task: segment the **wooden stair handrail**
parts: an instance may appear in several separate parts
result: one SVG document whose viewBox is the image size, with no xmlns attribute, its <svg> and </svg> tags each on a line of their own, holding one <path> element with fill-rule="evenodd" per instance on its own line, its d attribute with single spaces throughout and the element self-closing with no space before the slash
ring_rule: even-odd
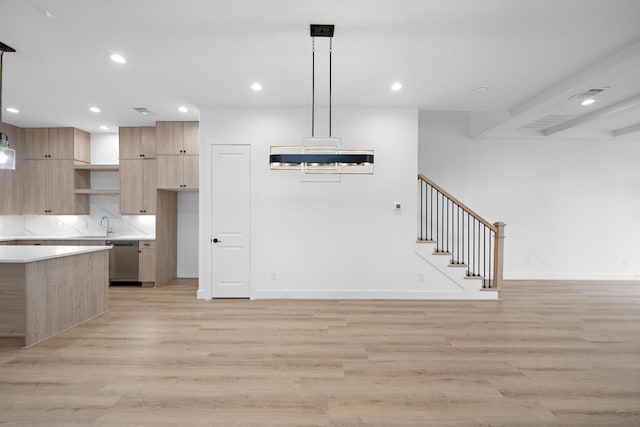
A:
<svg viewBox="0 0 640 427">
<path fill-rule="evenodd" d="M 418 178 L 430 185 L 434 188 L 452 201 L 473 217 L 495 233 L 497 232 L 496 226 L 490 223 L 475 212 L 441 187 L 425 176 L 419 172 Z"/>
</svg>

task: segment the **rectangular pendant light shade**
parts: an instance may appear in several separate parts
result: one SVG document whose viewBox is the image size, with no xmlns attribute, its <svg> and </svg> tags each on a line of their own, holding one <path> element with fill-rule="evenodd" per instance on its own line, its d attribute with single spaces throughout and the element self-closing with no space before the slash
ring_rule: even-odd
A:
<svg viewBox="0 0 640 427">
<path fill-rule="evenodd" d="M 16 160 L 15 150 L 4 146 L 0 146 L 0 169 L 4 169 L 15 170 L 15 158 Z"/>
<path fill-rule="evenodd" d="M 271 146 L 269 161 L 271 170 L 300 170 L 305 174 L 373 174 L 374 154 L 373 150 L 343 150 L 336 146 L 308 145 L 300 146 Z M 305 139 L 305 141 L 321 142 L 322 138 Z M 336 138 L 330 139 L 326 140 L 337 140 Z"/>
</svg>

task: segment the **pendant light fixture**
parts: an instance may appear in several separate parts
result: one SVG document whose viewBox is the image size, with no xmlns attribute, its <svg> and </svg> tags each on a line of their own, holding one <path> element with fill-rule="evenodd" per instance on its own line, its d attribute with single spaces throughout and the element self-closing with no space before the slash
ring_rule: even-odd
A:
<svg viewBox="0 0 640 427">
<path fill-rule="evenodd" d="M 270 169 L 275 170 L 300 170 L 305 174 L 373 174 L 374 154 L 373 150 L 347 150 L 341 149 L 341 138 L 332 136 L 332 43 L 335 25 L 326 25 L 310 24 L 310 35 L 312 39 L 312 103 L 311 138 L 303 138 L 301 146 L 272 146 L 270 150 Z M 315 137 L 315 37 L 329 38 L 329 106 L 328 137 Z"/>
<path fill-rule="evenodd" d="M 0 169 L 6 169 L 15 170 L 15 150 L 11 148 L 10 149 L 8 136 L 4 133 L 0 131 Z M 16 50 L 0 42 L 0 126 L 2 123 L 2 113 L 3 109 L 2 104 L 2 90 L 3 58 L 4 52 L 14 52 Z"/>
</svg>

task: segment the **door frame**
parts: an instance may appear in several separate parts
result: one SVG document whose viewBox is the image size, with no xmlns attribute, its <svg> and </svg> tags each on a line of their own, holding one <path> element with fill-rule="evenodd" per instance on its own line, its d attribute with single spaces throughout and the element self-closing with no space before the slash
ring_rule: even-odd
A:
<svg viewBox="0 0 640 427">
<path fill-rule="evenodd" d="M 213 279 L 211 273 L 211 263 L 213 251 L 212 234 L 212 213 L 211 209 L 212 205 L 212 175 L 211 171 L 213 146 L 244 146 L 249 148 L 249 161 L 251 166 L 251 144 L 227 144 L 221 143 L 214 138 L 208 138 L 205 142 L 200 157 L 199 226 L 200 233 L 199 238 L 199 283 L 197 294 L 197 299 L 213 299 Z M 252 221 L 251 209 L 252 203 L 252 196 L 251 192 L 252 184 L 252 175 L 250 166 L 250 182 L 249 235 L 249 275 L 249 298 L 254 300 L 254 287 L 252 269 L 252 241 L 251 237 Z"/>
</svg>

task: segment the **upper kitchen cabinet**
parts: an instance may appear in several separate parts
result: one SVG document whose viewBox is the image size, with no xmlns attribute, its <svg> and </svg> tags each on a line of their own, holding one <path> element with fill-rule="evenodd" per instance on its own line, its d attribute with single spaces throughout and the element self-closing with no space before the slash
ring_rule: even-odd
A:
<svg viewBox="0 0 640 427">
<path fill-rule="evenodd" d="M 156 122 L 157 155 L 199 155 L 199 122 Z"/>
<path fill-rule="evenodd" d="M 89 210 L 89 201 L 88 196 L 75 194 L 75 188 L 84 188 L 88 186 L 89 171 L 76 171 L 74 167 L 75 163 L 90 163 L 90 136 L 87 132 L 73 128 L 25 128 L 24 133 L 24 139 L 22 167 L 20 173 L 22 192 L 22 214 L 87 214 Z"/>
<path fill-rule="evenodd" d="M 23 206 L 22 213 L 27 214 L 53 214 L 62 215 L 71 214 L 80 215 L 89 213 L 89 202 L 88 195 L 75 194 L 75 188 L 84 188 L 88 186 L 88 174 L 84 171 L 74 170 L 74 160 L 61 160 L 50 159 L 46 160 L 25 160 L 21 163 L 24 167 L 23 180 Z"/>
<path fill-rule="evenodd" d="M 156 158 L 156 129 L 152 127 L 121 127 L 119 130 L 119 157 L 123 160 L 135 160 Z"/>
<path fill-rule="evenodd" d="M 199 122 L 156 122 L 156 128 L 158 161 L 157 170 L 157 189 L 174 190 L 197 190 L 199 182 L 198 168 L 199 156 Z"/>
<path fill-rule="evenodd" d="M 73 128 L 26 128 L 24 131 L 24 141 L 23 158 L 27 160 L 44 160 L 48 159 L 63 160 L 73 160 L 85 163 L 90 163 L 90 136 L 88 132 Z"/>
<path fill-rule="evenodd" d="M 156 159 L 130 160 L 120 160 L 120 214 L 127 215 L 156 214 Z"/>
</svg>

